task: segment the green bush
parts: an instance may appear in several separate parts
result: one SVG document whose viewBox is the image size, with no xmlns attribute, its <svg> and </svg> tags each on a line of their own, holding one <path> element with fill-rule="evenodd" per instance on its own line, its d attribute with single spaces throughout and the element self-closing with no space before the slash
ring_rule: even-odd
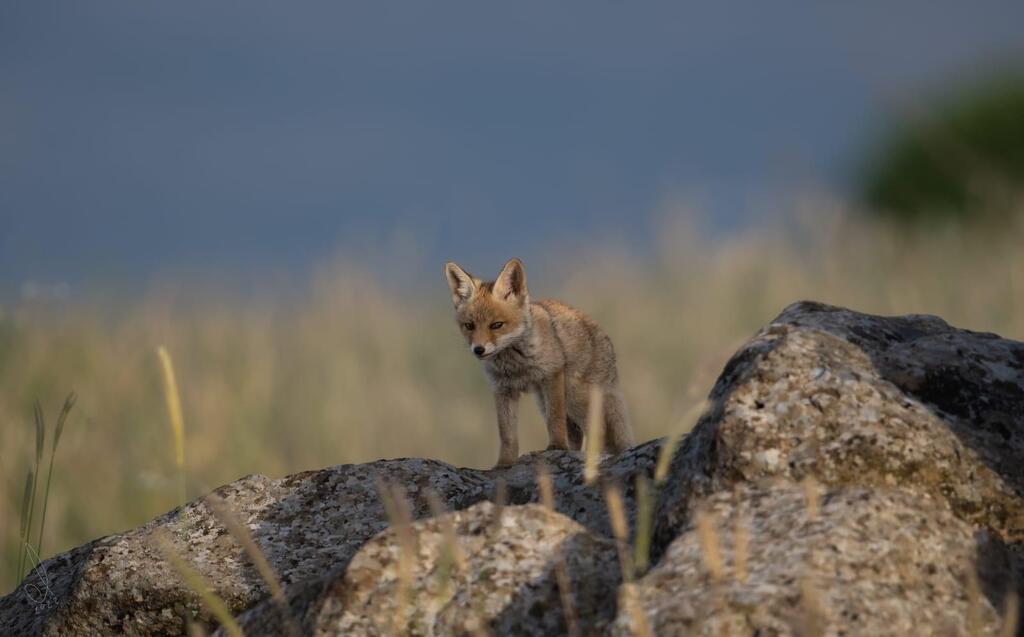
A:
<svg viewBox="0 0 1024 637">
<path fill-rule="evenodd" d="M 891 127 L 868 158 L 861 176 L 861 192 L 868 209 L 881 216 L 901 221 L 917 222 L 943 219 L 970 220 L 985 215 L 1006 216 L 1019 207 L 1024 193 L 1024 73 L 1001 75 L 959 90 L 919 116 Z"/>
</svg>

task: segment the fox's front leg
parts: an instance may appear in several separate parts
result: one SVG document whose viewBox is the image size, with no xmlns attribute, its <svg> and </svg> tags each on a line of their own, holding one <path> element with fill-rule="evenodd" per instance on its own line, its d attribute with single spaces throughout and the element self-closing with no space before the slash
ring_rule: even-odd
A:
<svg viewBox="0 0 1024 637">
<path fill-rule="evenodd" d="M 567 429 L 565 371 L 561 369 L 548 379 L 545 389 L 547 410 L 545 415 L 549 438 L 549 444 L 548 449 L 558 449 L 565 450 L 569 449 Z"/>
<path fill-rule="evenodd" d="M 518 403 L 518 394 L 499 391 L 494 394 L 497 416 L 500 444 L 499 458 L 494 468 L 513 465 L 518 457 L 517 413 Z"/>
</svg>

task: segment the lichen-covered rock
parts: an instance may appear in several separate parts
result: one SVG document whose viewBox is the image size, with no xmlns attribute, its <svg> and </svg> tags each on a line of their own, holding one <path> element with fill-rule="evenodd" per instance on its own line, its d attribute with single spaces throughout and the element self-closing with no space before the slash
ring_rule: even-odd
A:
<svg viewBox="0 0 1024 637">
<path fill-rule="evenodd" d="M 182 558 L 205 576 L 233 611 L 240 612 L 265 597 L 268 589 L 237 543 L 200 499 L 134 530 L 100 539 L 43 562 L 17 589 L 0 600 L 0 635 L 104 635 L 108 634 L 163 635 L 185 634 L 184 616 L 211 626 L 213 622 L 196 595 L 185 585 L 150 540 L 158 530 L 167 535 Z M 362 465 L 345 465 L 275 480 L 253 475 L 215 490 L 247 525 L 283 584 L 313 579 L 347 563 L 365 541 L 386 527 L 388 521 L 375 488 L 379 478 L 402 483 L 409 494 L 417 518 L 430 512 L 424 493 L 432 488 L 449 508 L 461 509 L 490 496 L 491 482 L 482 471 L 456 469 L 438 461 L 408 459 L 383 461 Z"/>
<path fill-rule="evenodd" d="M 638 477 L 652 479 L 662 445 L 662 439 L 656 439 L 638 445 L 616 456 L 608 456 L 601 462 L 599 471 L 600 481 L 597 486 L 584 484 L 583 457 L 578 453 L 559 451 L 536 452 L 525 455 L 515 464 L 508 468 L 489 472 L 490 478 L 504 480 L 509 504 L 538 503 L 540 498 L 536 480 L 537 463 L 543 463 L 551 474 L 555 509 L 592 531 L 611 538 L 612 532 L 604 499 L 604 485 L 613 483 L 619 487 L 624 499 L 626 513 L 630 527 L 634 525 L 635 503 L 635 485 Z"/>
<path fill-rule="evenodd" d="M 615 545 L 562 515 L 536 505 L 506 507 L 502 511 L 487 501 L 464 510 L 411 524 L 408 536 L 415 548 L 413 558 L 407 558 L 400 531 L 392 528 L 369 541 L 350 562 L 346 571 L 324 585 L 314 607 L 305 611 L 302 621 L 305 632 L 316 636 L 413 634 L 418 635 L 467 635 L 481 629 L 495 635 L 540 635 L 565 634 L 567 627 L 562 595 L 568 595 L 577 629 L 584 635 L 603 631 L 615 615 L 615 595 L 621 577 Z M 280 634 L 279 612 L 272 602 L 265 602 L 238 618 L 248 637 Z M 409 560 L 405 585 L 402 578 L 403 558 Z M 559 575 L 567 586 L 560 590 Z"/>
<path fill-rule="evenodd" d="M 731 358 L 710 394 L 710 406 L 672 460 L 672 478 L 660 504 L 655 543 L 656 552 L 663 550 L 690 518 L 690 500 L 739 483 L 773 477 L 798 480 L 809 474 L 827 485 L 899 486 L 923 497 L 943 497 L 961 519 L 990 528 L 1012 544 L 1024 541 L 1024 343 L 954 328 L 933 316 L 877 317 L 814 303 L 794 303 Z"/>
<path fill-rule="evenodd" d="M 780 483 L 738 487 L 735 492 L 720 492 L 698 504 L 712 522 L 702 532 L 690 526 L 672 542 L 660 563 L 638 582 L 635 598 L 655 635 L 662 637 L 677 635 L 984 635 L 998 634 L 1002 620 L 989 598 L 1003 599 L 1011 580 L 1006 551 L 997 537 L 978 531 L 951 513 L 947 501 L 885 488 L 843 487 L 822 492 L 815 506 L 808 507 L 808 492 L 796 485 Z M 613 633 L 633 636 L 634 616 L 621 609 Z M 970 570 L 976 569 L 976 588 L 972 589 Z M 737 542 L 737 527 L 747 543 Z"/>
<path fill-rule="evenodd" d="M 621 454 L 604 458 L 600 466 L 600 481 L 595 485 L 585 485 L 583 478 L 583 461 L 579 454 L 559 451 L 534 452 L 523 456 L 511 467 L 484 472 L 492 482 L 489 487 L 491 496 L 496 496 L 499 481 L 503 484 L 507 505 L 522 505 L 540 502 L 540 495 L 537 480 L 538 465 L 543 465 L 551 477 L 555 509 L 599 536 L 610 537 L 612 533 L 603 494 L 605 484 L 615 483 L 623 497 L 628 525 L 635 524 L 635 484 L 638 476 L 652 477 L 661 447 L 662 440 L 653 440 L 635 447 Z M 343 569 L 336 569 L 320 578 L 309 580 L 287 588 L 290 621 L 301 626 L 303 634 L 311 634 L 318 622 L 322 622 L 321 611 L 330 598 L 339 596 L 344 584 Z M 268 599 L 239 617 L 247 636 L 284 634 L 288 620 L 274 601 Z M 615 606 L 614 591 L 604 602 Z M 518 511 L 521 507 L 513 507 L 506 511 Z M 565 519 L 555 515 L 553 519 Z M 567 546 L 576 546 L 572 541 Z"/>
<path fill-rule="evenodd" d="M 601 534 L 611 535 L 599 487 L 584 485 L 580 454 L 555 451 L 526 454 L 512 467 L 491 471 L 456 468 L 438 461 L 415 459 L 386 460 L 360 465 L 344 465 L 274 480 L 261 476 L 249 476 L 216 491 L 246 524 L 296 605 L 295 613 L 302 615 L 333 572 L 341 571 L 359 548 L 370 538 L 389 525 L 376 488 L 381 480 L 402 485 L 411 501 L 413 519 L 431 515 L 427 492 L 436 492 L 447 509 L 458 510 L 495 496 L 499 480 L 503 482 L 509 504 L 539 502 L 535 468 L 543 462 L 553 478 L 556 508 Z M 0 600 L 0 635 L 90 635 L 126 632 L 141 635 L 184 635 L 184 617 L 209 625 L 214 625 L 204 606 L 164 560 L 150 539 L 159 529 L 168 535 L 184 560 L 204 575 L 234 613 L 251 607 L 267 595 L 267 587 L 237 543 L 200 499 L 134 530 L 100 539 L 45 561 L 15 591 Z M 628 514 L 632 520 L 634 475 L 652 475 L 660 441 L 653 441 L 602 462 L 602 475 L 622 483 Z"/>
</svg>

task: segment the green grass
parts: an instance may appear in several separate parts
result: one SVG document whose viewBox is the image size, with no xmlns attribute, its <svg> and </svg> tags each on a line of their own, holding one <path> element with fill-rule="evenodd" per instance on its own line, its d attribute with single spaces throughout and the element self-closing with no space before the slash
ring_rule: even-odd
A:
<svg viewBox="0 0 1024 637">
<path fill-rule="evenodd" d="M 49 464 L 43 498 L 41 518 L 38 524 L 38 538 L 34 548 L 31 544 L 34 515 L 36 506 L 41 464 L 43 458 L 45 442 L 45 419 L 41 403 L 37 401 L 33 405 L 35 440 L 34 468 L 27 472 L 20 513 L 21 522 L 17 548 L 18 560 L 17 579 L 19 583 L 29 571 L 37 565 L 43 554 L 43 540 L 57 448 L 68 416 L 76 400 L 75 394 L 71 393 L 66 398 L 56 422 L 51 442 Z"/>
</svg>

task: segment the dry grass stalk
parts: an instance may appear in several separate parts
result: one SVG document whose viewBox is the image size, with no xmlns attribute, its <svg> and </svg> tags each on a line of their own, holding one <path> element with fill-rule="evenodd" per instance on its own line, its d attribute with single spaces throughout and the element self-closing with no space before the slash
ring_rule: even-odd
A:
<svg viewBox="0 0 1024 637">
<path fill-rule="evenodd" d="M 28 546 L 30 527 L 30 514 L 33 496 L 35 481 L 35 475 L 31 469 L 27 473 L 22 499 L 20 521 L 21 521 L 18 569 L 17 575 L 19 584 L 23 578 L 26 554 L 26 547 Z"/>
<path fill-rule="evenodd" d="M 637 593 L 635 583 L 624 583 L 622 586 L 622 592 L 626 606 L 630 616 L 632 632 L 636 637 L 653 637 L 653 632 L 641 605 Z"/>
<path fill-rule="evenodd" d="M 400 549 L 398 598 L 402 601 L 403 605 L 411 602 L 412 583 L 417 551 L 415 539 L 411 528 L 412 520 L 411 511 L 404 488 L 398 484 L 393 484 L 392 489 L 393 499 L 397 522 L 395 529 L 398 536 Z M 404 606 L 401 612 L 396 612 L 396 621 L 404 621 Z"/>
<path fill-rule="evenodd" d="M 507 500 L 507 487 L 504 479 L 499 477 L 495 480 L 494 487 L 494 494 L 493 531 L 496 532 L 500 531 L 504 510 Z"/>
<path fill-rule="evenodd" d="M 278 607 L 284 624 L 289 635 L 295 637 L 301 634 L 301 630 L 292 613 L 282 586 L 264 553 L 252 536 L 248 527 L 242 523 L 226 501 L 215 495 L 209 495 L 204 501 L 217 518 L 240 545 L 246 553 L 270 591 L 272 599 Z"/>
<path fill-rule="evenodd" d="M 966 574 L 967 615 L 966 622 L 967 634 L 971 637 L 975 637 L 982 634 L 982 608 L 980 586 L 976 570 L 976 566 L 973 560 L 967 563 Z"/>
<path fill-rule="evenodd" d="M 29 472 L 29 476 L 30 490 L 26 491 L 28 499 L 23 501 L 22 517 L 23 523 L 23 539 L 19 551 L 19 565 L 18 578 L 20 582 L 24 576 L 26 566 L 31 572 L 31 565 L 26 561 L 28 550 L 30 546 L 30 536 L 32 531 L 36 497 L 40 475 L 40 467 L 42 460 L 45 437 L 45 426 L 41 403 L 37 399 L 34 403 L 34 415 L 36 450 L 34 470 Z M 25 515 L 25 507 L 27 503 L 27 522 Z"/>
<path fill-rule="evenodd" d="M 467 568 L 466 558 L 458 541 L 453 517 L 449 515 L 447 509 L 436 492 L 431 489 L 426 489 L 426 495 L 432 516 L 439 520 L 444 538 L 445 550 L 449 553 L 454 567 L 461 571 Z"/>
<path fill-rule="evenodd" d="M 175 461 L 178 473 L 179 487 L 179 505 L 187 502 L 187 494 L 185 480 L 184 455 L 184 425 L 180 397 L 172 360 L 170 355 L 165 347 L 161 345 L 156 349 L 161 365 L 164 383 L 164 395 L 172 430 L 175 446 Z"/>
<path fill-rule="evenodd" d="M 614 484 L 609 484 L 605 490 L 605 498 L 613 533 L 616 543 L 623 579 L 622 589 L 624 600 L 632 621 L 632 629 L 635 635 L 642 637 L 649 637 L 653 634 L 637 598 L 633 584 L 635 576 L 634 567 L 628 548 L 629 544 L 629 531 L 624 502 L 620 489 Z"/>
<path fill-rule="evenodd" d="M 584 471 L 584 480 L 587 485 L 593 485 L 599 475 L 600 456 L 604 445 L 604 394 L 600 386 L 594 384 L 590 386 L 587 418 L 586 453 Z"/>
<path fill-rule="evenodd" d="M 664 482 L 667 477 L 671 462 L 674 456 L 675 451 L 682 434 L 677 433 L 671 433 L 666 439 L 660 450 L 655 470 L 654 479 L 655 485 L 659 486 Z"/>
<path fill-rule="evenodd" d="M 1011 589 L 1007 594 L 1004 604 L 1004 609 L 1000 637 L 1015 637 L 1017 634 L 1019 618 L 1019 598 L 1016 592 Z"/>
<path fill-rule="evenodd" d="M 490 637 L 491 635 L 486 623 L 480 618 L 484 617 L 480 604 L 476 604 L 477 616 L 469 618 L 465 623 L 464 627 L 469 633 L 475 637 Z"/>
<path fill-rule="evenodd" d="M 724 565 L 717 534 L 716 524 L 712 514 L 705 510 L 699 510 L 695 516 L 695 526 L 702 551 L 702 560 L 714 583 L 721 583 L 724 573 Z"/>
<path fill-rule="evenodd" d="M 390 526 L 394 530 L 399 547 L 398 571 L 396 597 L 396 606 L 392 621 L 392 633 L 397 634 L 408 632 L 401 629 L 405 622 L 406 610 L 410 601 L 416 554 L 416 545 L 411 528 L 411 512 L 404 488 L 397 484 L 390 485 L 384 481 L 378 480 L 377 489 L 389 521 Z"/>
<path fill-rule="evenodd" d="M 647 571 L 649 564 L 650 549 L 653 529 L 653 519 L 654 499 L 650 483 L 645 475 L 640 474 L 636 478 L 636 525 L 633 561 L 637 575 Z"/>
<path fill-rule="evenodd" d="M 34 402 L 34 419 L 36 438 L 36 463 L 37 469 L 36 473 L 38 474 L 38 467 L 42 459 L 45 440 L 45 421 L 41 404 L 38 400 Z"/>
<path fill-rule="evenodd" d="M 813 578 L 809 573 L 800 580 L 801 604 L 800 621 L 797 632 L 802 637 L 820 637 L 825 634 L 826 620 L 817 593 Z"/>
<path fill-rule="evenodd" d="M 750 535 L 749 530 L 749 521 L 746 516 L 742 514 L 738 514 L 735 521 L 734 538 L 734 558 L 735 580 L 741 584 L 745 584 L 748 577 L 747 562 L 748 564 Z"/>
<path fill-rule="evenodd" d="M 554 498 L 554 491 L 553 480 L 545 462 L 540 458 L 536 464 L 536 475 L 541 504 L 551 511 L 555 511 Z"/>
<path fill-rule="evenodd" d="M 442 538 L 436 570 L 437 576 L 437 593 L 433 600 L 435 608 L 440 608 L 445 602 L 449 596 L 454 570 L 465 571 L 467 567 L 465 558 L 458 541 L 453 517 L 448 514 L 445 506 L 436 492 L 428 488 L 425 493 L 432 515 L 439 525 L 441 529 Z"/>
<path fill-rule="evenodd" d="M 227 605 L 212 589 L 201 574 L 190 566 L 178 553 L 166 533 L 159 529 L 151 535 L 151 540 L 164 558 L 174 568 L 188 588 L 196 594 L 209 611 L 231 637 L 243 637 L 243 632 L 235 620 Z"/>
<path fill-rule="evenodd" d="M 806 502 L 808 518 L 813 520 L 817 518 L 820 512 L 820 493 L 819 486 L 815 478 L 808 474 L 801 483 L 804 491 Z"/>
<path fill-rule="evenodd" d="M 710 401 L 705 397 L 694 403 L 684 414 L 680 421 L 680 426 L 689 429 L 688 425 L 691 421 L 694 422 L 707 410 L 710 405 Z M 743 342 L 739 342 L 736 346 L 739 347 Z"/>
<path fill-rule="evenodd" d="M 39 531 L 36 550 L 37 556 L 41 559 L 43 552 L 43 535 L 46 522 L 50 489 L 53 476 L 55 453 L 69 414 L 77 399 L 76 395 L 73 391 L 66 398 L 56 422 L 54 433 L 51 444 L 51 452 L 44 495 L 42 514 L 40 521 Z"/>
<path fill-rule="evenodd" d="M 578 622 L 575 610 L 575 606 L 572 594 L 572 584 L 569 576 L 565 557 L 561 550 L 557 548 L 554 560 L 554 572 L 564 615 L 566 624 L 567 634 L 571 637 L 577 637 L 579 634 Z"/>
<path fill-rule="evenodd" d="M 682 438 L 684 430 L 689 430 L 691 421 L 705 411 L 710 403 L 705 397 L 690 407 L 679 420 L 675 430 L 668 435 L 660 450 L 654 474 L 654 481 L 656 486 L 660 486 L 668 476 L 675 453 Z"/>
<path fill-rule="evenodd" d="M 204 627 L 200 624 L 190 620 L 187 624 L 187 633 L 189 637 L 207 637 L 207 632 Z"/>
<path fill-rule="evenodd" d="M 567 633 L 572 637 L 576 637 L 579 632 L 571 590 L 571 581 L 568 575 L 567 567 L 564 555 L 559 549 L 554 559 L 554 569 L 561 602 L 566 621 Z M 548 511 L 555 512 L 553 480 L 544 460 L 539 459 L 536 464 L 536 473 L 541 503 Z"/>
<path fill-rule="evenodd" d="M 605 498 L 612 529 L 616 541 L 623 578 L 626 583 L 633 581 L 634 571 L 632 561 L 627 549 L 629 544 L 629 534 L 628 523 L 623 498 L 620 490 L 616 484 L 609 484 L 605 490 Z"/>
<path fill-rule="evenodd" d="M 42 514 L 39 522 L 36 547 L 34 549 L 30 543 L 37 498 L 37 493 L 41 476 L 40 472 L 45 443 L 45 421 L 41 404 L 37 399 L 34 404 L 34 420 L 36 448 L 34 470 L 28 471 L 20 512 L 17 581 L 21 582 L 26 574 L 41 562 L 43 541 L 50 491 L 54 468 L 55 453 L 68 416 L 76 400 L 75 394 L 71 393 L 66 399 L 57 420 L 52 440 L 47 477 L 43 493 L 43 501 Z"/>
</svg>

